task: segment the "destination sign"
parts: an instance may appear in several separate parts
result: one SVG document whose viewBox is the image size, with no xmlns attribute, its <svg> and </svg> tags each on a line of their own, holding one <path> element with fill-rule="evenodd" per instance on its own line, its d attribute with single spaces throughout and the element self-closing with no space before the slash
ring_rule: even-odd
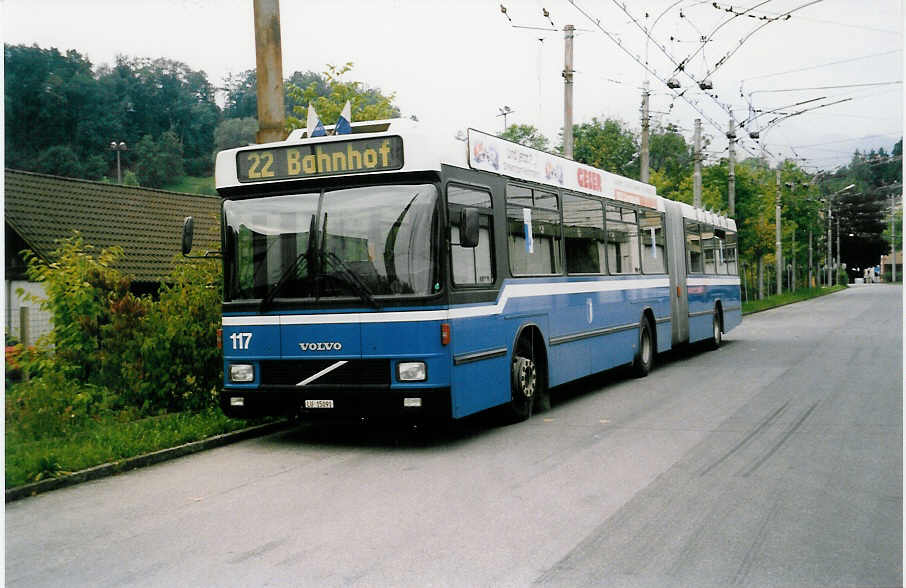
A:
<svg viewBox="0 0 906 588">
<path fill-rule="evenodd" d="M 240 182 L 250 182 L 289 179 L 301 179 L 320 176 L 351 174 L 395 170 L 403 168 L 403 142 L 401 137 L 394 136 L 302 145 L 286 146 L 237 152 L 237 174 Z"/>
</svg>

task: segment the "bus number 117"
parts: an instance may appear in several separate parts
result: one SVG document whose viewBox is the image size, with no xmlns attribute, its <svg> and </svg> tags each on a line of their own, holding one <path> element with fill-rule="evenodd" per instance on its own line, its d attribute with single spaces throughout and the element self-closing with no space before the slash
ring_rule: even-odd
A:
<svg viewBox="0 0 906 588">
<path fill-rule="evenodd" d="M 245 332 L 243 333 L 237 332 L 230 335 L 230 339 L 232 343 L 232 348 L 235 350 L 247 350 L 249 347 L 250 341 L 252 337 L 252 333 Z"/>
</svg>

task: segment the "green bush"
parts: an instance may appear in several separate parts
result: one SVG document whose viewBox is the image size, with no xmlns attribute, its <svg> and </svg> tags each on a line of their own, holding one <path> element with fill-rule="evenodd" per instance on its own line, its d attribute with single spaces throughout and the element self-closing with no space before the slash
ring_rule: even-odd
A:
<svg viewBox="0 0 906 588">
<path fill-rule="evenodd" d="M 70 419 L 93 415 L 93 406 L 113 408 L 131 407 L 146 415 L 216 406 L 217 390 L 222 378 L 221 354 L 217 347 L 217 330 L 220 326 L 221 268 L 216 260 L 176 261 L 174 270 L 160 289 L 157 300 L 129 292 L 130 280 L 112 267 L 123 251 L 119 248 L 103 249 L 98 253 L 77 234 L 61 242 L 52 262 L 28 255 L 28 276 L 45 284 L 46 299 L 20 292 L 26 299 L 35 300 L 52 315 L 53 327 L 32 349 L 16 350 L 11 358 L 33 382 L 17 391 L 17 402 L 36 414 L 59 415 L 69 410 Z M 44 394 L 62 381 L 68 383 L 55 394 Z M 37 410 L 35 402 L 47 401 L 46 409 Z M 51 426 L 43 415 L 42 428 Z M 44 400 L 26 398 L 34 393 Z"/>
<path fill-rule="evenodd" d="M 202 260 L 192 263 L 177 263 L 168 283 L 161 287 L 158 301 L 152 304 L 143 322 L 140 356 L 144 372 L 134 402 L 141 401 L 158 410 L 195 410 L 216 405 L 217 391 L 222 379 L 221 353 L 217 346 L 217 334 L 221 321 L 221 271 L 219 262 L 212 260 Z"/>
</svg>

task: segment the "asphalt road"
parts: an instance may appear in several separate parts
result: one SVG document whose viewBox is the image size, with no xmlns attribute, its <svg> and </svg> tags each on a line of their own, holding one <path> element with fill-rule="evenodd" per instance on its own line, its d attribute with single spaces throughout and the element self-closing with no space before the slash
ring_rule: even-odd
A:
<svg viewBox="0 0 906 588">
<path fill-rule="evenodd" d="M 902 288 L 874 284 L 747 317 L 717 352 L 699 351 L 666 357 L 647 379 L 635 380 L 615 373 L 560 390 L 552 410 L 520 425 L 498 426 L 486 418 L 471 419 L 447 431 L 427 436 L 377 428 L 306 426 L 6 505 L 6 583 L 10 586 L 155 586 L 350 585 L 755 586 L 902 585 L 903 521 Z"/>
</svg>

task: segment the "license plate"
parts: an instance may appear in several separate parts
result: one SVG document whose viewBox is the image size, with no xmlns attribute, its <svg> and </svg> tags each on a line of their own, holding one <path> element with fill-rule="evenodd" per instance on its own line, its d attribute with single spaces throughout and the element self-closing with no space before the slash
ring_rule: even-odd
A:
<svg viewBox="0 0 906 588">
<path fill-rule="evenodd" d="M 330 399 L 325 400 L 304 400 L 304 407 L 308 409 L 327 409 L 334 408 L 334 401 Z"/>
</svg>

